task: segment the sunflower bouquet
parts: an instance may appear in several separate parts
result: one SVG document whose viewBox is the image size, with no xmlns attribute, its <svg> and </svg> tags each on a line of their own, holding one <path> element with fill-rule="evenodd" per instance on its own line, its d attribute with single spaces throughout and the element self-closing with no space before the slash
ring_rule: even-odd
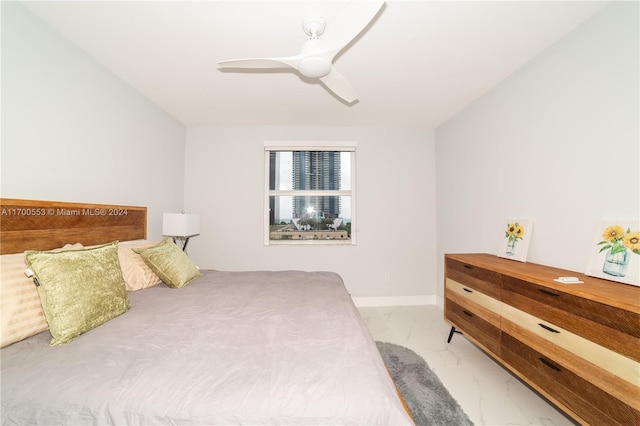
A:
<svg viewBox="0 0 640 426">
<path fill-rule="evenodd" d="M 612 255 L 626 251 L 627 249 L 636 254 L 640 255 L 640 232 L 631 232 L 630 227 L 626 231 L 620 225 L 614 225 L 606 228 L 602 235 L 603 240 L 598 243 L 597 245 L 601 246 L 600 251 L 610 250 Z"/>
<path fill-rule="evenodd" d="M 514 256 L 516 251 L 515 247 L 517 241 L 522 240 L 524 236 L 524 227 L 517 222 L 509 223 L 505 231 L 505 238 L 507 239 L 506 254 L 510 256 Z"/>
<path fill-rule="evenodd" d="M 517 241 L 522 239 L 524 235 L 524 227 L 517 222 L 506 225 L 508 226 L 505 231 L 505 238 L 507 238 L 510 243 L 514 243 Z"/>
</svg>

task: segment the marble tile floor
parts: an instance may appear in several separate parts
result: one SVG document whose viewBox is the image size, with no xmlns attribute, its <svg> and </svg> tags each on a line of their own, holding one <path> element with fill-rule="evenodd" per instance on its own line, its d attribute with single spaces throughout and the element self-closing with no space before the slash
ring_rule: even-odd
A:
<svg viewBox="0 0 640 426">
<path fill-rule="evenodd" d="M 410 348 L 424 358 L 452 395 L 458 402 L 475 425 L 574 425 L 571 420 L 461 335 L 455 334 L 450 344 L 446 342 L 451 327 L 443 318 L 442 308 L 434 305 L 387 307 L 358 307 L 360 313 L 375 340 L 394 343 Z"/>
</svg>

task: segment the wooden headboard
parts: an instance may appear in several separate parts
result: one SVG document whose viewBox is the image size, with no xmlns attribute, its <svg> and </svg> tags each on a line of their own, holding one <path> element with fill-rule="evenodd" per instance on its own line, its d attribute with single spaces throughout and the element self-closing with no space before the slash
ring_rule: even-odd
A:
<svg viewBox="0 0 640 426">
<path fill-rule="evenodd" d="M 84 245 L 94 245 L 116 241 L 146 239 L 147 207 L 29 200 L 0 198 L 0 254 L 17 253 L 32 249 L 37 250 L 48 250 L 69 244 L 80 243 Z"/>
</svg>

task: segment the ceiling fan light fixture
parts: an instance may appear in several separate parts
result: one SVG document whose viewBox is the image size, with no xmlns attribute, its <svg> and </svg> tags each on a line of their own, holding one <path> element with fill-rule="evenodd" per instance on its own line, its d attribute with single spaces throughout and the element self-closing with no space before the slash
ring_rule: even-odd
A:
<svg viewBox="0 0 640 426">
<path fill-rule="evenodd" d="M 306 77 L 311 78 L 320 78 L 325 76 L 331 71 L 332 65 L 330 61 L 325 58 L 316 56 L 311 56 L 301 59 L 298 65 L 298 69 L 301 74 Z"/>
</svg>

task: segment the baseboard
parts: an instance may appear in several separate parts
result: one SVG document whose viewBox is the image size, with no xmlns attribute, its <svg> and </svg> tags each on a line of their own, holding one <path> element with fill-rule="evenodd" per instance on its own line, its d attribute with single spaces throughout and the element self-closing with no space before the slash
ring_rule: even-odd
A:
<svg viewBox="0 0 640 426">
<path fill-rule="evenodd" d="M 358 307 L 372 307 L 395 306 L 404 306 L 427 305 L 433 305 L 437 304 L 437 295 L 419 295 L 417 296 L 397 296 L 375 297 L 352 297 L 354 304 Z"/>
</svg>

